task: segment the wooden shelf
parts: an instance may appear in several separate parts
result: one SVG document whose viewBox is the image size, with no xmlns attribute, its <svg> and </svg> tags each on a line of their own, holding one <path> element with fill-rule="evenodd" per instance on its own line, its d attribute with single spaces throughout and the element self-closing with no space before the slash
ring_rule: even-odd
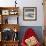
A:
<svg viewBox="0 0 46 46">
<path fill-rule="evenodd" d="M 3 9 L 5 10 L 6 9 L 16 9 L 20 7 L 0 7 L 0 9 L 4 10 Z"/>
<path fill-rule="evenodd" d="M 6 43 L 11 42 L 9 43 L 15 42 L 19 42 L 19 40 L 14 40 L 16 41 L 9 40 L 11 41 L 3 41 L 4 42 Z M 1 42 L 2 42 L 2 41 L 1 41 Z"/>
<path fill-rule="evenodd" d="M 2 43 L 2 40 L 0 45 L 5 46 L 18 46 L 18 43 L 20 42 L 16 41 L 4 41 L 6 42 L 3 41 Z"/>
<path fill-rule="evenodd" d="M 6 28 L 12 29 L 14 31 L 15 28 L 17 31 L 18 32 L 20 28 L 20 27 L 17 23 L 16 25 L 14 24 L 0 24 L 1 31 Z"/>
<path fill-rule="evenodd" d="M 13 37 L 13 39 L 10 39 L 9 41 L 6 40 L 6 41 L 4 39 L 2 39 L 3 38 L 2 35 L 4 35 L 4 34 L 2 34 L 4 29 L 12 29 L 10 31 L 14 31 L 14 35 L 15 35 L 15 33 L 18 33 L 19 32 L 20 27 L 18 23 L 18 7 L 0 7 L 0 20 L 1 20 L 1 24 L 0 23 L 1 41 L 0 41 L 0 46 L 18 46 L 18 43 L 19 42 L 17 38 L 17 41 L 16 41 L 16 38 L 14 42 L 13 40 L 15 36 Z M 17 16 L 16 20 L 17 19 L 17 24 L 8 24 L 8 19 L 7 18 L 8 16 L 13 16 L 16 17 Z M 16 36 L 18 38 L 18 36 Z M 17 13 L 16 12 L 17 12 Z M 6 19 L 5 19 L 6 18 Z M 8 35 L 8 34 L 7 34 Z M 13 35 L 13 34 L 12 35 Z M 16 34 L 17 35 L 17 34 Z M 12 37 L 11 37 L 12 38 Z"/>
<path fill-rule="evenodd" d="M 18 15 L 18 7 L 16 8 L 15 7 L 0 7 L 0 14 L 2 14 L 2 15 Z M 2 14 L 2 10 L 5 14 Z M 11 12 L 13 12 L 11 13 Z M 17 12 L 17 13 L 16 13 Z M 12 14 L 13 13 L 13 14 Z"/>
</svg>

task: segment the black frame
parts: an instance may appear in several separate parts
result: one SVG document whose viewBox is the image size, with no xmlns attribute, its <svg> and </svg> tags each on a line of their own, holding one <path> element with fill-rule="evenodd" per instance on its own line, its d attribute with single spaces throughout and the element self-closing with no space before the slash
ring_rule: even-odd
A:
<svg viewBox="0 0 46 46">
<path fill-rule="evenodd" d="M 28 21 L 36 21 L 37 19 L 37 7 L 24 7 L 23 8 L 23 20 Z M 26 19 L 24 18 L 25 16 L 25 9 L 30 9 L 33 8 L 35 11 L 35 19 Z"/>
</svg>

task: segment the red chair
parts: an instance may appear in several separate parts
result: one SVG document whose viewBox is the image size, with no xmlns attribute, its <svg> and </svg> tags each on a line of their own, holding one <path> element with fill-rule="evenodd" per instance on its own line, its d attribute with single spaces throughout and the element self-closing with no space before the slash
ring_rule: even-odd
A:
<svg viewBox="0 0 46 46">
<path fill-rule="evenodd" d="M 38 42 L 37 43 L 35 46 L 41 46 L 40 42 L 38 41 L 36 33 L 34 32 L 32 28 L 28 28 L 24 35 L 24 37 L 22 39 L 21 46 L 27 46 L 26 42 L 24 41 L 27 39 L 33 36 L 37 39 Z"/>
</svg>

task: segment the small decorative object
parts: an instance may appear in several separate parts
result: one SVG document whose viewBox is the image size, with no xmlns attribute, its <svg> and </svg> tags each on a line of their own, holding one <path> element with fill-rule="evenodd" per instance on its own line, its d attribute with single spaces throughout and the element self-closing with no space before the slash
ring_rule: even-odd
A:
<svg viewBox="0 0 46 46">
<path fill-rule="evenodd" d="M 18 37 L 18 32 L 14 32 L 13 39 L 13 41 L 20 39 Z"/>
<path fill-rule="evenodd" d="M 13 15 L 14 14 L 14 10 L 10 10 L 10 14 Z"/>
<path fill-rule="evenodd" d="M 17 40 L 18 40 L 18 33 L 16 28 L 14 27 L 16 29 L 12 30 L 16 33 L 14 33 L 14 38 L 13 36 L 14 41 Z"/>
<path fill-rule="evenodd" d="M 35 46 L 38 42 L 38 40 L 33 36 L 25 40 L 25 42 L 27 45 L 28 46 Z"/>
<path fill-rule="evenodd" d="M 14 32 L 17 32 L 17 29 L 15 27 Z"/>
<path fill-rule="evenodd" d="M 5 19 L 5 24 L 8 24 L 8 19 L 9 18 Z"/>
<path fill-rule="evenodd" d="M 15 8 L 17 3 L 16 1 L 18 0 L 15 0 Z"/>
<path fill-rule="evenodd" d="M 32 20 L 37 20 L 37 8 L 35 7 L 24 7 L 23 10 L 23 19 L 29 21 L 29 20 L 34 21 Z"/>
<path fill-rule="evenodd" d="M 17 11 L 15 10 L 10 10 L 10 15 L 16 15 L 17 13 Z"/>
<path fill-rule="evenodd" d="M 2 10 L 2 15 L 9 15 L 9 10 Z"/>
<path fill-rule="evenodd" d="M 8 24 L 8 16 L 6 16 L 4 15 L 2 19 L 2 24 Z"/>
</svg>

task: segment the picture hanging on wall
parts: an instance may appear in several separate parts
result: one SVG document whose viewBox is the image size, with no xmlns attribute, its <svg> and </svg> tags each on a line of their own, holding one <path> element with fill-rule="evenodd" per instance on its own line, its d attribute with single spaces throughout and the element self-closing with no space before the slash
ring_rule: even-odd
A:
<svg viewBox="0 0 46 46">
<path fill-rule="evenodd" d="M 35 7 L 24 7 L 23 10 L 23 20 L 28 21 L 33 21 L 37 20 L 37 8 Z"/>
</svg>

